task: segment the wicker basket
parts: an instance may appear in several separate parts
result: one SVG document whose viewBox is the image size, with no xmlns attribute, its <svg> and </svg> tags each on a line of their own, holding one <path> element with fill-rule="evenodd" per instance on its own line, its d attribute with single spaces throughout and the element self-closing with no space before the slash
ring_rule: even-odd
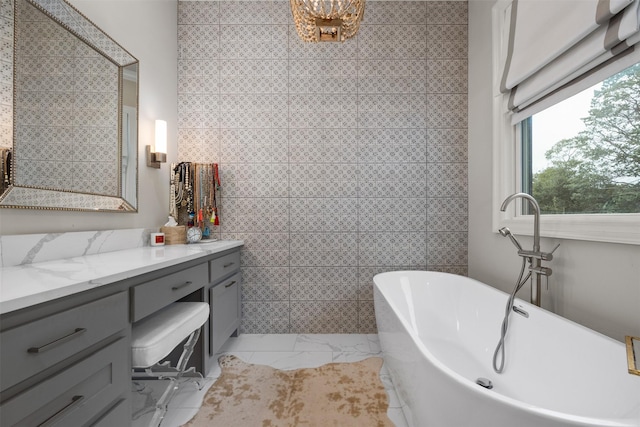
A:
<svg viewBox="0 0 640 427">
<path fill-rule="evenodd" d="M 161 232 L 165 234 L 165 245 L 182 244 L 186 244 L 186 226 L 162 226 L 160 229 Z"/>
</svg>

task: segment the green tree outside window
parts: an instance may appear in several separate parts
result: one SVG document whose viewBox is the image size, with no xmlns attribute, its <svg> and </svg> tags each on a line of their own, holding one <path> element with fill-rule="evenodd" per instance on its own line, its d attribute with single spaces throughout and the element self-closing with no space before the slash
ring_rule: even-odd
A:
<svg viewBox="0 0 640 427">
<path fill-rule="evenodd" d="M 640 213 L 640 62 L 604 81 L 601 88 L 594 92 L 588 116 L 582 119 L 586 127 L 573 138 L 561 140 L 544 154 L 550 165 L 533 176 L 532 193 L 539 203 L 543 214 L 624 213 Z"/>
</svg>

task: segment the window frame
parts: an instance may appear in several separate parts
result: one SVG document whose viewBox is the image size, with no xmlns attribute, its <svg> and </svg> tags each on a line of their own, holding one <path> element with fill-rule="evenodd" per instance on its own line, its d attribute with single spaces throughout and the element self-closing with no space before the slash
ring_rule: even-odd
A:
<svg viewBox="0 0 640 427">
<path fill-rule="evenodd" d="M 515 199 L 504 213 L 499 210 L 503 200 L 511 194 L 522 191 L 522 157 L 521 124 L 511 125 L 511 118 L 507 108 L 508 96 L 500 92 L 500 79 L 504 64 L 506 41 L 504 34 L 507 30 L 507 15 L 511 0 L 498 0 L 493 9 L 493 87 L 493 188 L 492 195 L 494 208 L 492 226 L 495 234 L 500 227 L 509 227 L 514 234 L 532 236 L 533 232 L 533 215 L 522 215 L 522 199 Z M 540 233 L 543 237 L 601 242 L 640 245 L 640 212 L 627 214 L 546 214 L 540 216 Z"/>
</svg>

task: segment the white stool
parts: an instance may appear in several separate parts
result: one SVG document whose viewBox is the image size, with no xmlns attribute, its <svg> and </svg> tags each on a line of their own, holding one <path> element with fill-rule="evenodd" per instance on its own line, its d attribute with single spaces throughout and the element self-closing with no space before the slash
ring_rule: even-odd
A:
<svg viewBox="0 0 640 427">
<path fill-rule="evenodd" d="M 144 369 L 145 376 L 136 379 L 150 378 L 163 379 L 170 379 L 169 384 L 155 406 L 155 410 L 151 425 L 156 426 L 160 425 L 165 415 L 169 401 L 178 388 L 178 380 L 182 378 L 193 378 L 201 390 L 203 376 L 192 367 L 186 370 L 186 366 L 200 335 L 200 328 L 209 317 L 209 304 L 202 302 L 177 302 L 166 307 L 134 324 L 132 330 L 132 368 L 137 369 Z M 158 365 L 161 360 L 170 354 L 169 353 L 187 338 L 182 354 L 175 368 L 170 366 L 168 361 Z"/>
</svg>

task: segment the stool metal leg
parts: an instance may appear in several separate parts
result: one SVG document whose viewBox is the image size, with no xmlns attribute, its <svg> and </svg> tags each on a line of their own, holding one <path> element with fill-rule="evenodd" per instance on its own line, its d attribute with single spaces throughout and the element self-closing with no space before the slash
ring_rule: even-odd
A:
<svg viewBox="0 0 640 427">
<path fill-rule="evenodd" d="M 167 365 L 155 365 L 166 368 L 158 371 L 152 370 L 153 367 L 148 370 L 158 374 L 159 379 L 169 378 L 169 384 L 155 406 L 156 407 L 154 415 L 150 425 L 154 427 L 160 426 L 166 414 L 169 402 L 178 389 L 179 385 L 178 381 L 183 378 L 193 378 L 196 383 L 199 390 L 204 386 L 203 375 L 195 371 L 195 368 L 190 368 L 186 371 L 186 366 L 191 356 L 200 335 L 200 327 L 191 334 L 184 345 L 183 351 L 177 364 L 176 368 L 172 368 Z"/>
</svg>

